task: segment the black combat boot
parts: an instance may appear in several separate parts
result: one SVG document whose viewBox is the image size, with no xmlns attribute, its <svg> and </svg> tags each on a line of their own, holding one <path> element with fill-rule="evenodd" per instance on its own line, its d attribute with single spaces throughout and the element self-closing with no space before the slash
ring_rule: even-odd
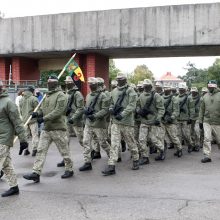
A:
<svg viewBox="0 0 220 220">
<path fill-rule="evenodd" d="M 182 153 L 183 155 L 182 150 L 183 149 L 178 149 L 174 154 L 174 156 L 181 157 L 182 157 Z"/>
<path fill-rule="evenodd" d="M 122 153 L 123 152 L 127 151 L 126 150 L 126 144 L 124 140 L 121 140 Z"/>
<path fill-rule="evenodd" d="M 115 170 L 115 165 L 108 165 L 106 169 L 103 171 L 102 172 L 104 176 L 114 175 L 116 173 Z"/>
<path fill-rule="evenodd" d="M 79 171 L 85 171 L 92 170 L 92 166 L 91 163 L 86 163 L 81 167 L 80 166 Z"/>
<path fill-rule="evenodd" d="M 142 157 L 140 161 L 139 160 L 139 165 L 146 165 L 150 163 L 149 158 L 150 157 Z"/>
<path fill-rule="evenodd" d="M 4 174 L 4 173 L 1 169 L 0 176 L 0 180 Z"/>
<path fill-rule="evenodd" d="M 199 152 L 200 148 L 200 146 L 199 145 L 195 145 L 193 148 L 193 151 L 198 152 Z"/>
<path fill-rule="evenodd" d="M 121 162 L 122 162 L 122 160 L 120 156 L 117 161 L 118 163 Z"/>
<path fill-rule="evenodd" d="M 139 168 L 139 160 L 135 161 L 133 161 L 132 171 L 133 170 L 138 170 Z"/>
<path fill-rule="evenodd" d="M 156 157 L 155 156 L 155 161 L 158 161 L 166 159 L 165 158 L 165 151 L 160 151 L 159 155 Z"/>
<path fill-rule="evenodd" d="M 30 154 L 30 152 L 27 148 L 24 152 L 25 157 L 26 156 Z"/>
<path fill-rule="evenodd" d="M 200 161 L 203 163 L 212 162 L 211 158 L 205 157 Z"/>
<path fill-rule="evenodd" d="M 57 163 L 57 167 L 64 167 L 65 165 L 64 160 L 63 160 L 59 163 Z"/>
<path fill-rule="evenodd" d="M 14 195 L 18 195 L 19 194 L 19 190 L 18 186 L 14 186 L 16 187 L 12 187 L 8 190 L 1 194 L 2 197 L 6 197 Z"/>
<path fill-rule="evenodd" d="M 40 182 L 40 175 L 34 172 L 30 174 L 23 175 L 23 179 L 24 178 L 28 180 L 32 180 L 36 183 Z"/>
<path fill-rule="evenodd" d="M 167 148 L 170 149 L 174 149 L 174 143 L 170 143 L 169 147 Z"/>
<path fill-rule="evenodd" d="M 65 171 L 65 173 L 60 177 L 63 179 L 72 177 L 74 174 L 74 172 L 72 171 Z"/>
<path fill-rule="evenodd" d="M 191 153 L 193 151 L 193 147 L 194 146 L 190 145 L 188 147 L 188 153 Z"/>
<path fill-rule="evenodd" d="M 32 157 L 35 157 L 37 153 L 37 150 L 33 150 L 32 153 Z"/>
<path fill-rule="evenodd" d="M 101 159 L 101 153 L 99 152 L 94 152 L 93 158 L 91 159 Z"/>
</svg>

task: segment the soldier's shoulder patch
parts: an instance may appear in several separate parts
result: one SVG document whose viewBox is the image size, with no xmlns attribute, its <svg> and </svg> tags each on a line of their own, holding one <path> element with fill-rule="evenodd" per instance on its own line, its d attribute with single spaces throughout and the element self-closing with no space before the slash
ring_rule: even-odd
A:
<svg viewBox="0 0 220 220">
<path fill-rule="evenodd" d="M 58 102 L 58 104 L 60 107 L 64 107 L 65 105 L 65 100 L 62 100 Z"/>
</svg>

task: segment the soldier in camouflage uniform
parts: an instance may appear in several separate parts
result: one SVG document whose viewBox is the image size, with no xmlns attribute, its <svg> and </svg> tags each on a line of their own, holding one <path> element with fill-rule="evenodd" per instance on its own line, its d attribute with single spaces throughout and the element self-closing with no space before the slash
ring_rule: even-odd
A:
<svg viewBox="0 0 220 220">
<path fill-rule="evenodd" d="M 143 83 L 144 88 L 144 92 L 140 95 L 137 106 L 137 112 L 141 117 L 141 124 L 140 128 L 139 141 L 141 148 L 141 158 L 140 165 L 149 164 L 149 147 L 147 144 L 148 139 L 150 138 L 153 145 L 157 148 L 159 153 L 155 160 L 164 160 L 165 158 L 165 153 L 164 144 L 159 137 L 161 129 L 161 120 L 164 114 L 164 102 L 162 97 L 157 93 L 153 90 L 153 85 L 151 80 L 147 79 L 145 79 Z"/>
<path fill-rule="evenodd" d="M 182 146 L 179 139 L 177 135 L 177 125 L 176 127 L 177 122 L 177 118 L 179 115 L 179 103 L 178 98 L 171 93 L 171 88 L 167 86 L 168 87 L 164 87 L 164 95 L 163 97 L 164 99 L 165 113 L 162 119 L 162 125 L 164 128 L 166 132 L 166 136 L 168 136 L 169 140 L 173 143 L 177 150 L 176 151 L 174 154 L 174 156 L 181 157 L 182 155 Z"/>
<path fill-rule="evenodd" d="M 83 166 L 79 168 L 79 171 L 85 171 L 90 170 L 92 169 L 91 160 L 91 150 L 92 152 L 91 142 L 94 135 L 96 135 L 97 136 L 99 145 L 105 150 L 108 156 L 109 156 L 110 146 L 107 140 L 106 119 L 106 117 L 108 113 L 109 103 L 109 99 L 106 95 L 106 94 L 98 90 L 98 82 L 96 78 L 94 77 L 90 77 L 89 76 L 88 81 L 91 91 L 87 96 L 86 99 L 86 104 L 84 112 L 86 119 L 84 132 L 83 143 L 84 151 L 83 153 L 85 162 Z"/>
<path fill-rule="evenodd" d="M 33 94 L 35 89 L 31 86 L 29 86 L 26 91 L 24 91 L 22 99 L 21 99 L 19 104 L 20 108 L 20 113 L 22 117 L 23 122 L 25 123 L 29 118 L 31 114 L 37 106 L 38 104 L 38 100 Z M 38 134 L 38 124 L 36 119 L 31 119 L 26 128 L 27 132 L 27 134 L 32 136 L 32 156 L 36 156 L 39 139 Z M 30 153 L 27 148 L 24 153 L 26 155 L 30 154 Z"/>
<path fill-rule="evenodd" d="M 190 100 L 191 98 L 187 92 L 187 88 L 186 85 L 182 84 L 180 84 L 179 87 L 179 95 L 178 95 L 180 110 L 180 114 L 178 118 L 177 126 L 178 130 L 178 136 L 181 142 L 184 140 L 188 147 L 188 152 L 191 153 L 193 149 L 193 144 L 190 133 L 192 121 L 193 109 L 190 105 Z"/>
<path fill-rule="evenodd" d="M 60 153 L 64 160 L 65 164 L 65 173 L 60 178 L 68 178 L 73 176 L 73 164 L 72 160 L 70 156 L 70 152 L 68 144 L 67 130 L 66 119 L 66 108 L 68 100 L 67 96 L 63 92 L 58 86 L 58 79 L 55 75 L 51 75 L 48 80 L 48 89 L 49 91 L 38 112 L 32 113 L 32 119 L 37 117 L 37 121 L 40 123 L 44 122 L 44 127 L 42 132 L 41 132 L 39 144 L 35 162 L 34 161 L 33 171 L 31 174 L 27 174 L 22 177 L 28 180 L 32 180 L 35 182 L 40 182 L 40 175 L 43 168 L 44 162 L 45 162 L 48 150 L 52 142 L 55 143 Z"/>
<path fill-rule="evenodd" d="M 129 148 L 132 156 L 133 161 L 133 165 L 132 169 L 135 170 L 139 169 L 139 156 L 138 151 L 137 144 L 134 137 L 134 112 L 136 107 L 137 95 L 133 88 L 127 85 L 127 78 L 124 74 L 120 73 L 117 76 L 118 86 L 112 91 L 111 104 L 109 110 L 111 114 L 112 118 L 111 135 L 111 143 L 110 156 L 107 168 L 101 172 L 105 175 L 111 175 L 115 174 L 115 164 L 118 159 L 118 154 L 120 147 L 121 139 L 122 135 Z"/>
<path fill-rule="evenodd" d="M 220 110 L 219 112 L 220 106 L 220 92 L 218 88 L 217 87 L 217 82 L 214 80 L 210 80 L 208 83 L 208 88 L 209 92 L 205 94 L 201 100 L 199 116 L 199 123 L 200 129 L 204 129 L 204 137 L 203 150 L 204 158 L 200 161 L 203 163 L 211 162 L 211 146 L 212 134 L 213 134 L 217 142 L 219 148 L 220 146 Z"/>
<path fill-rule="evenodd" d="M 193 151 L 194 151 L 198 152 L 200 148 L 200 133 L 198 117 L 199 117 L 200 101 L 200 97 L 198 91 L 199 90 L 195 87 L 192 87 L 191 90 L 191 96 L 192 96 L 190 100 L 190 108 L 192 108 L 192 113 L 191 120 L 192 118 L 191 131 L 191 135 L 193 143 Z"/>
<path fill-rule="evenodd" d="M 17 194 L 19 194 L 19 190 L 16 175 L 11 161 L 10 150 L 13 145 L 13 141 L 16 133 L 20 141 L 20 148 L 19 155 L 21 155 L 23 151 L 28 148 L 27 139 L 25 129 L 19 115 L 18 108 L 10 99 L 7 92 L 4 90 L 2 81 L 0 81 L 0 119 L 1 123 L 0 138 L 0 171 L 1 169 L 0 179 L 4 175 L 10 187 L 11 188 L 0 196 L 5 197 Z"/>
<path fill-rule="evenodd" d="M 83 148 L 83 127 L 84 125 L 83 120 L 84 102 L 84 98 L 80 91 L 79 91 L 77 86 L 75 84 L 71 76 L 66 76 L 65 82 L 67 91 L 68 99 L 66 115 L 67 117 L 67 122 L 68 128 L 71 128 L 71 130 L 74 130 L 80 144 Z M 61 162 L 57 164 L 58 167 L 62 167 L 65 166 L 64 160 L 61 161 Z M 69 141 L 68 141 L 70 144 L 70 134 L 68 129 L 68 133 Z"/>
</svg>

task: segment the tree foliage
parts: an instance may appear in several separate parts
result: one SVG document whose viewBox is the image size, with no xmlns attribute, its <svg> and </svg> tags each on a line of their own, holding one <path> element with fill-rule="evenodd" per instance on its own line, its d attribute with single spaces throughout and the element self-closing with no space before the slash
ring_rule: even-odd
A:
<svg viewBox="0 0 220 220">
<path fill-rule="evenodd" d="M 122 71 L 119 70 L 121 69 L 118 69 L 115 65 L 115 63 L 113 59 L 110 59 L 109 62 L 109 75 L 110 81 L 116 78 L 117 74 Z"/>
</svg>

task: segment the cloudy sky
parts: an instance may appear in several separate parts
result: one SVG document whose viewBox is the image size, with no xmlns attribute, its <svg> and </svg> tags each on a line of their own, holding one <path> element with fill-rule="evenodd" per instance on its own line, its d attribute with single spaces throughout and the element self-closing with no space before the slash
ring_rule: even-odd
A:
<svg viewBox="0 0 220 220">
<path fill-rule="evenodd" d="M 77 1 L 71 0 L 39 0 L 35 1 L 27 0 L 0 0 L 0 10 L 5 18 L 12 17 L 18 17 L 35 15 L 50 14 L 72 12 L 85 11 L 102 10 L 124 8 L 147 7 L 154 6 L 186 4 L 194 4 L 203 3 L 220 2 L 220 0 L 81 0 Z M 160 77 L 162 75 L 167 72 L 171 72 L 176 76 L 185 74 L 184 68 L 189 61 L 195 64 L 197 68 L 205 68 L 211 65 L 215 61 L 216 57 L 179 57 L 177 58 L 157 58 L 135 59 L 119 59 L 115 60 L 116 66 L 122 71 L 127 72 L 132 72 L 137 65 L 145 64 L 154 74 L 156 78 Z"/>
</svg>

